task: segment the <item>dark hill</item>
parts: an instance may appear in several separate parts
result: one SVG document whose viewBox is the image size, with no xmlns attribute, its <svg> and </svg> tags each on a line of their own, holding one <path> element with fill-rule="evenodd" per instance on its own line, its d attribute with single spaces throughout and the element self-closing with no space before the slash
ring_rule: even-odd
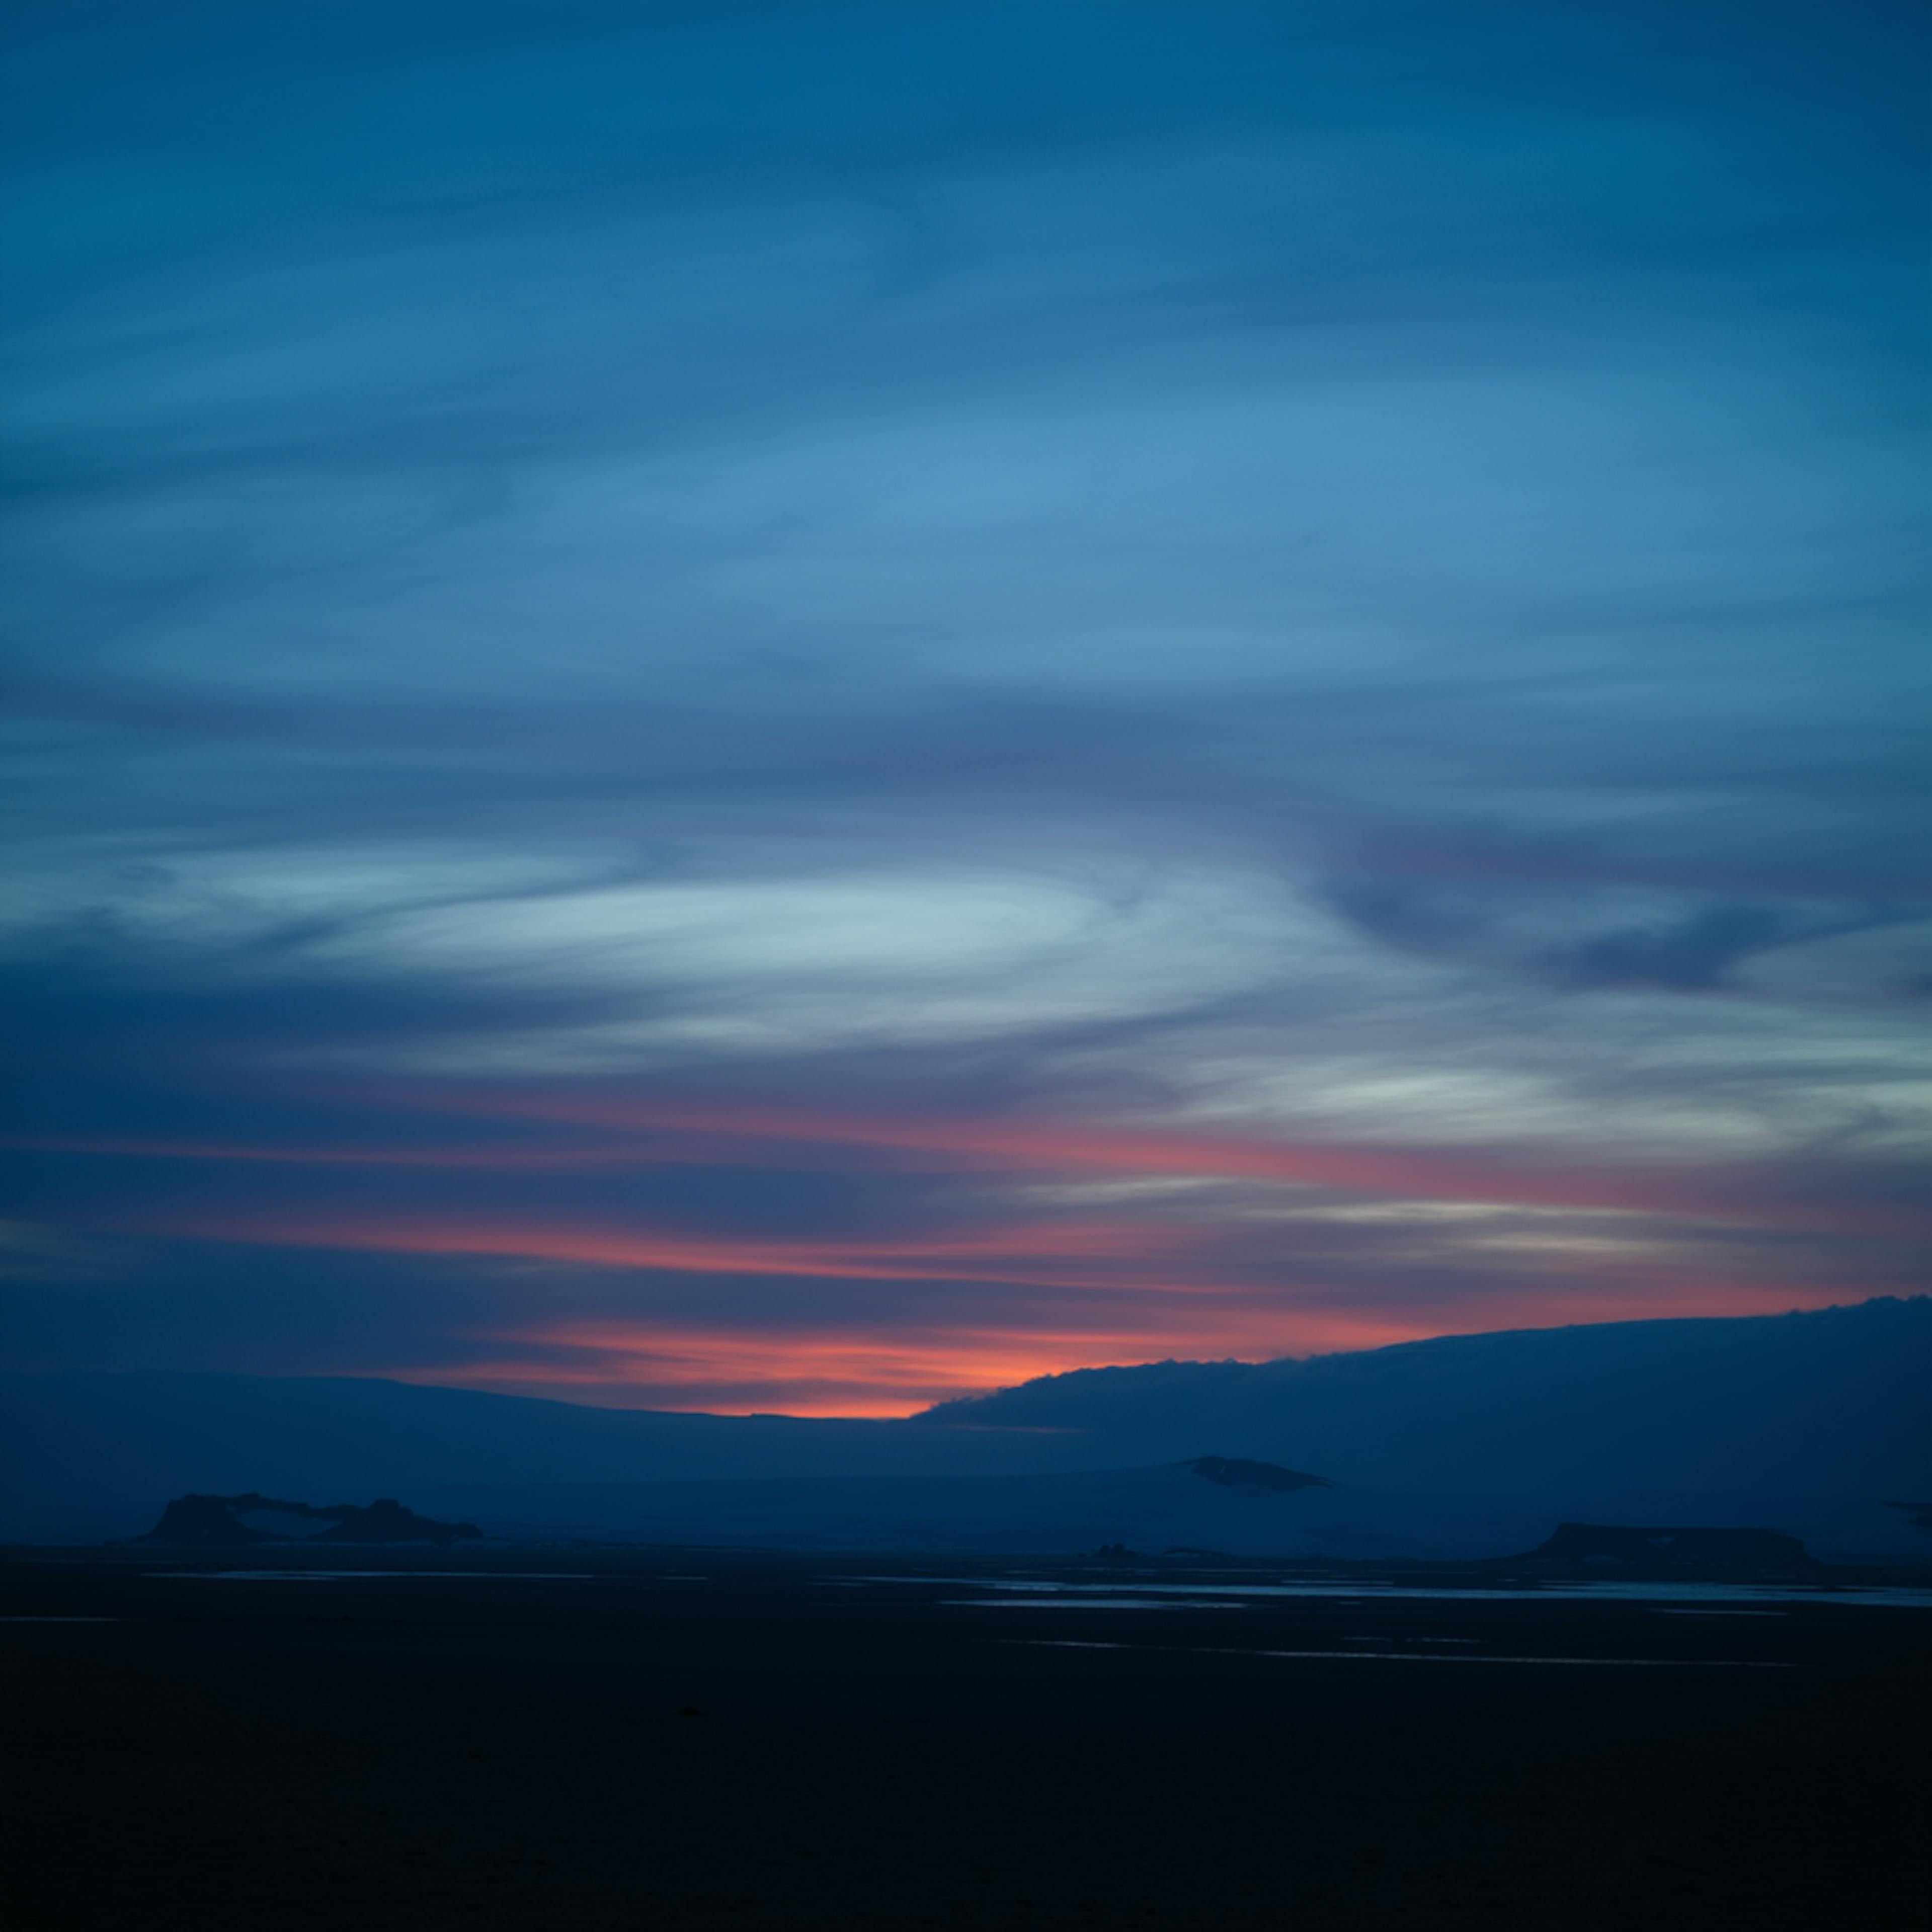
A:
<svg viewBox="0 0 1932 1932">
<path fill-rule="evenodd" d="M 1820 1568 L 1798 1538 L 1770 1530 L 1679 1526 L 1639 1527 L 1565 1522 L 1523 1561 L 1651 1575 L 1690 1570 L 1786 1576 Z"/>
<path fill-rule="evenodd" d="M 447 1523 L 418 1515 L 392 1499 L 381 1499 L 366 1507 L 347 1504 L 322 1507 L 270 1498 L 251 1491 L 232 1497 L 191 1493 L 170 1502 L 154 1528 L 139 1540 L 178 1545 L 227 1546 L 289 1540 L 356 1544 L 430 1543 L 440 1544 L 480 1537 L 481 1531 L 469 1522 Z"/>
<path fill-rule="evenodd" d="M 1249 1459 L 1208 1456 L 1194 1460 L 1189 1466 L 1194 1474 L 1223 1486 L 1232 1487 L 1252 1486 L 1279 1491 L 1290 1491 L 1310 1487 L 1330 1488 L 1335 1486 L 1326 1478 L 1286 1468 L 1277 1465 Z"/>
<path fill-rule="evenodd" d="M 632 1412 L 388 1381 L 166 1372 L 0 1376 L 0 1540 L 129 1536 L 150 1521 L 155 1495 L 228 1495 L 256 1484 L 278 1496 L 431 1496 L 442 1490 L 808 1478 L 977 1478 L 1191 1465 L 1211 1443 L 1226 1461 L 1316 1471 L 1352 1492 L 1562 1500 L 1548 1520 L 1811 1522 L 1784 1509 L 1739 1508 L 1740 1498 L 1844 1499 L 1889 1520 L 1871 1549 L 1923 1534 L 1879 1499 L 1932 1496 L 1932 1300 L 1923 1297 L 1781 1316 L 1654 1321 L 1452 1337 L 1303 1360 L 1170 1364 L 1077 1370 L 891 1422 Z"/>
<path fill-rule="evenodd" d="M 1932 1298 L 1919 1297 L 1775 1316 L 1660 1320 L 1444 1337 L 1358 1352 L 1266 1362 L 1178 1362 L 1078 1370 L 934 1406 L 914 1425 L 1078 1432 L 1096 1448 L 1093 1467 L 1179 1460 L 1212 1440 L 1232 1455 L 1324 1472 L 1352 1488 L 1484 1495 L 1766 1492 L 1890 1498 L 1932 1491 Z"/>
<path fill-rule="evenodd" d="M 249 1528 L 239 1520 L 232 1505 L 238 1499 L 190 1494 L 170 1502 L 156 1526 L 139 1540 L 205 1546 L 246 1545 L 270 1540 L 266 1532 Z"/>
</svg>

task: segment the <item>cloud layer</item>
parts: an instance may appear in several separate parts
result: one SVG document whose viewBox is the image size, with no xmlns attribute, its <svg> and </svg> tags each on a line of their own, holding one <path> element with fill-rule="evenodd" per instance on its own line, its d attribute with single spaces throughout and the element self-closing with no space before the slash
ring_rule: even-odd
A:
<svg viewBox="0 0 1932 1932">
<path fill-rule="evenodd" d="M 10 17 L 8 251 L 27 294 L 3 329 L 8 890 L 0 931 L 13 1063 L 4 1348 L 26 1365 L 172 1364 L 380 1372 L 686 1406 L 886 1412 L 1052 1369 L 1170 1354 L 1264 1355 L 1508 1324 L 1815 1306 L 1922 1281 L 1931 1077 L 1924 629 L 1924 20 L 1911 7 L 452 7 L 417 3 L 278 19 L 243 8 L 21 7 Z"/>
</svg>

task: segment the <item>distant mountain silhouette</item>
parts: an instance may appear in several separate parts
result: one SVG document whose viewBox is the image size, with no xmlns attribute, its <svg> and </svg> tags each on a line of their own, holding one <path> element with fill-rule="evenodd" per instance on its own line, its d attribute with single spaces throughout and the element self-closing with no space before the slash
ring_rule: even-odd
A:
<svg viewBox="0 0 1932 1932">
<path fill-rule="evenodd" d="M 1184 1490 L 1230 1498 L 1246 1523 L 1264 1496 L 1400 1547 L 1433 1546 L 1423 1501 L 1459 1524 L 1454 1547 L 1498 1553 L 1527 1548 L 1562 1520 L 1777 1526 L 1803 1533 L 1815 1551 L 1922 1553 L 1925 1532 L 1882 1499 L 1932 1496 L 1932 1300 L 1921 1298 L 1775 1317 L 1647 1322 L 1454 1337 L 1298 1361 L 1184 1363 L 1079 1370 L 890 1422 L 641 1412 L 370 1379 L 171 1374 L 0 1376 L 0 1539 L 18 1541 L 131 1537 L 151 1522 L 156 1496 L 395 1497 L 435 1516 L 627 1534 L 674 1522 L 700 1539 L 728 1520 L 766 1540 L 810 1492 L 819 1544 L 877 1547 L 884 1512 L 914 1534 L 923 1516 L 964 1522 L 974 1484 L 994 1517 L 972 1514 L 986 1534 L 1037 1516 L 1024 1478 L 1168 1468 Z M 1136 1547 L 1225 1546 L 1215 1521 L 1192 1528 L 1098 1525 L 1080 1548 L 1124 1534 Z M 1192 1472 L 1210 1462 L 1319 1474 L 1337 1500 L 1310 1514 L 1322 1490 L 1278 1490 Z"/>
<path fill-rule="evenodd" d="M 233 1497 L 189 1493 L 169 1503 L 156 1526 L 139 1540 L 177 1545 L 224 1546 L 297 1540 L 319 1543 L 435 1543 L 478 1538 L 482 1533 L 472 1523 L 447 1523 L 418 1515 L 392 1499 L 382 1499 L 367 1506 L 344 1504 L 320 1507 L 274 1499 L 250 1491 Z"/>
<path fill-rule="evenodd" d="M 1328 1479 L 1286 1468 L 1274 1464 L 1247 1459 L 1208 1456 L 1194 1460 L 1189 1466 L 1194 1474 L 1228 1487 L 1254 1486 L 1278 1491 L 1288 1491 L 1313 1486 L 1327 1488 L 1335 1486 Z"/>
<path fill-rule="evenodd" d="M 1165 1364 L 1075 1371 L 934 1406 L 914 1424 L 1073 1432 L 1120 1464 L 1184 1456 L 1205 1438 L 1238 1455 L 1317 1469 L 1352 1487 L 1502 1495 L 1556 1492 L 1732 1491 L 1883 1497 L 1932 1493 L 1932 1298 L 1919 1297 L 1778 1316 L 1652 1321 L 1448 1337 L 1298 1360 Z"/>
</svg>

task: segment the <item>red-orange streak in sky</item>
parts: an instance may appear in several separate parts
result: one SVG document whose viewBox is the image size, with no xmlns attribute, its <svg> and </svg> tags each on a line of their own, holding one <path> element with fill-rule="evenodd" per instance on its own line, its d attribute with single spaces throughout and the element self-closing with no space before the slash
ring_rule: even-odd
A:
<svg viewBox="0 0 1932 1932">
<path fill-rule="evenodd" d="M 1143 1133 L 1069 1123 L 856 1115 L 642 1102 L 584 1096 L 444 1090 L 422 1103 L 475 1112 L 629 1130 L 858 1145 L 969 1156 L 1001 1166 L 1260 1179 L 1402 1197 L 1509 1205 L 1681 1214 L 1761 1223 L 1880 1233 L 1920 1232 L 1927 1218 L 1885 1208 L 1771 1198 L 1746 1172 L 1558 1167 L 1478 1162 L 1415 1150 L 1332 1147 L 1214 1136 Z"/>
<path fill-rule="evenodd" d="M 1136 1225 L 1114 1228 L 1070 1223 L 945 1239 L 848 1244 L 747 1243 L 643 1231 L 338 1220 L 315 1222 L 252 1217 L 146 1223 L 146 1232 L 190 1238 L 268 1245 L 440 1255 L 472 1255 L 682 1272 L 884 1280 L 967 1281 L 1188 1293 L 1201 1292 L 1201 1283 L 1147 1280 L 1028 1265 L 1041 1258 L 1118 1264 L 1140 1261 L 1174 1244 L 1166 1232 Z"/>
<path fill-rule="evenodd" d="M 608 1168 L 628 1165 L 636 1158 L 634 1150 L 613 1144 L 574 1148 L 429 1148 L 341 1146 L 281 1146 L 266 1143 L 230 1143 L 50 1136 L 0 1137 L 0 1148 L 10 1151 L 56 1153 L 104 1157 L 194 1161 L 212 1163 L 264 1162 L 272 1164 L 458 1168 L 560 1169 Z"/>
<path fill-rule="evenodd" d="M 1409 1150 L 1340 1148 L 1220 1136 L 1156 1136 L 1066 1124 L 880 1118 L 467 1093 L 452 1098 L 466 1110 L 641 1132 L 873 1147 L 967 1157 L 988 1164 L 1265 1180 L 1400 1197 L 1486 1204 L 1680 1214 L 1856 1232 L 1922 1233 L 1927 1218 L 1902 1211 L 1775 1199 L 1724 1185 L 1725 1174 L 1708 1168 L 1695 1178 L 1656 1170 L 1507 1168 Z M 18 1136 L 0 1140 L 4 1149 L 119 1157 L 295 1165 L 527 1171 L 598 1170 L 694 1157 L 692 1149 L 615 1144 L 574 1148 L 280 1147 L 268 1144 Z M 722 1149 L 703 1157 L 724 1162 Z"/>
<path fill-rule="evenodd" d="M 947 1395 L 977 1393 L 1100 1362 L 1198 1357 L 1208 1350 L 1252 1360 L 1386 1346 L 1452 1333 L 1477 1333 L 1514 1324 L 1548 1327 L 1552 1310 L 1517 1291 L 1457 1303 L 1451 1324 L 1418 1310 L 1352 1310 L 1299 1295 L 1287 1305 L 1231 1304 L 1210 1311 L 1203 1328 L 1202 1304 L 1191 1304 L 1184 1323 L 1161 1319 L 1157 1304 L 1146 1304 L 1152 1319 L 1134 1324 L 1008 1330 L 915 1328 L 900 1334 L 775 1328 L 749 1331 L 602 1319 L 570 1322 L 478 1339 L 564 1352 L 565 1360 L 511 1358 L 384 1371 L 400 1379 L 438 1384 L 565 1386 L 621 1406 L 629 1400 L 652 1408 L 879 1417 L 906 1414 Z M 1598 1322 L 1667 1316 L 1760 1315 L 1828 1304 L 1831 1292 L 1796 1292 L 1751 1282 L 1659 1280 L 1647 1289 L 1588 1294 L 1567 1307 L 1574 1318 Z"/>
<path fill-rule="evenodd" d="M 1281 1334 L 1250 1309 L 1240 1312 L 1240 1325 L 1175 1330 L 1155 1322 L 1142 1328 L 1028 1331 L 1016 1335 L 985 1330 L 916 1329 L 898 1336 L 845 1330 L 722 1330 L 590 1320 L 491 1334 L 480 1340 L 562 1352 L 573 1359 L 499 1358 L 441 1369 L 388 1371 L 401 1379 L 458 1384 L 553 1384 L 612 1393 L 633 1385 L 656 1408 L 680 1406 L 673 1390 L 706 1409 L 840 1414 L 904 1415 L 949 1396 L 991 1390 L 1100 1360 L 1139 1359 L 1154 1353 L 1199 1354 L 1204 1342 L 1263 1357 L 1280 1352 Z M 1406 1336 L 1406 1330 L 1324 1316 L 1300 1346 L 1369 1346 Z"/>
<path fill-rule="evenodd" d="M 623 1358 L 649 1358 L 652 1382 L 780 1379 L 863 1363 L 872 1372 L 848 1378 L 887 1385 L 1002 1387 L 1030 1376 L 1156 1352 L 1198 1356 L 1204 1346 L 1259 1357 L 1376 1347 L 1445 1334 L 1550 1325 L 1550 1304 L 1517 1288 L 1455 1304 L 1454 1320 L 1445 1327 L 1440 1310 L 1353 1310 L 1299 1294 L 1292 1300 L 1259 1304 L 1241 1298 L 1162 1312 L 1159 1304 L 1134 1304 L 1132 1312 L 1148 1318 L 1120 1324 L 1120 1308 L 1096 1309 L 1112 1325 L 993 1328 L 914 1326 L 886 1330 L 810 1328 L 719 1329 L 607 1316 L 567 1320 L 492 1334 L 488 1339 Z M 1571 1312 L 1590 1322 L 1783 1312 L 1798 1304 L 1828 1305 L 1829 1290 L 1805 1295 L 1753 1282 L 1663 1276 L 1645 1286 L 1589 1293 Z M 543 1372 L 541 1364 L 525 1364 L 533 1377 Z"/>
<path fill-rule="evenodd" d="M 1030 1332 L 1018 1336 L 964 1330 L 914 1330 L 901 1340 L 856 1330 L 767 1331 L 747 1335 L 739 1331 L 652 1328 L 640 1324 L 589 1321 L 499 1334 L 489 1339 L 650 1360 L 655 1379 L 666 1382 L 825 1378 L 826 1372 L 844 1371 L 844 1379 L 880 1388 L 904 1386 L 920 1392 L 946 1385 L 1002 1386 L 1052 1370 L 1067 1359 L 1120 1346 L 1138 1346 L 1143 1338 L 1132 1331 L 1085 1332 L 1076 1336 Z"/>
</svg>

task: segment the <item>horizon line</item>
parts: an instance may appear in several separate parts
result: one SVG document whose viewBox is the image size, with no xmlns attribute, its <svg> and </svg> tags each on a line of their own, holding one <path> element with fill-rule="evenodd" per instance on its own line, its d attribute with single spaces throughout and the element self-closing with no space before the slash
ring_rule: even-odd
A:
<svg viewBox="0 0 1932 1932">
<path fill-rule="evenodd" d="M 286 1374 L 245 1370 L 200 1368 L 148 1369 L 0 1368 L 0 1375 L 26 1377 L 212 1376 L 252 1381 L 369 1382 L 459 1395 L 475 1395 L 614 1413 L 681 1416 L 724 1421 L 848 1422 L 883 1424 L 914 1420 L 952 1404 L 987 1400 L 1034 1384 L 1079 1375 L 1168 1366 L 1236 1366 L 1260 1369 L 1285 1363 L 1300 1364 L 1455 1341 L 1472 1342 L 1520 1334 L 1557 1333 L 1570 1330 L 1765 1322 L 1857 1311 L 1888 1304 L 1902 1307 L 1932 1300 L 1932 1290 L 1909 1294 L 1882 1293 L 1853 1301 L 1735 1314 L 1642 1316 L 1610 1321 L 1557 1322 L 1405 1338 L 1362 1348 L 1318 1350 L 1301 1356 L 1162 1358 L 1135 1362 L 1097 1363 L 1046 1372 L 998 1388 L 939 1396 L 921 1407 L 889 1413 L 840 1412 L 802 1413 L 765 1408 L 683 1408 L 584 1400 L 555 1394 L 529 1394 L 425 1375 L 384 1372 L 322 1370 Z M 1016 1434 L 1063 1434 L 1070 1431 L 1049 1424 L 948 1425 L 968 1429 L 981 1426 Z"/>
</svg>

